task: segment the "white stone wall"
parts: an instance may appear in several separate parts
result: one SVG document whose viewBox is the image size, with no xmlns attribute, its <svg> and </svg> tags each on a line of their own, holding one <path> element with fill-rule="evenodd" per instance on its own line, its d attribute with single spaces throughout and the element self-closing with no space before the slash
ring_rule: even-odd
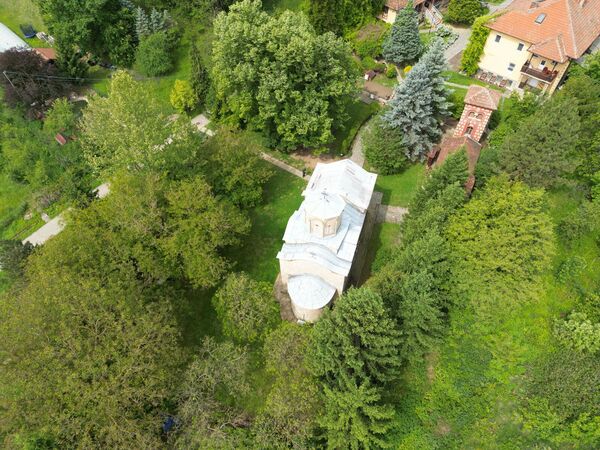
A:
<svg viewBox="0 0 600 450">
<path fill-rule="evenodd" d="M 345 287 L 347 278 L 342 275 L 334 273 L 322 266 L 314 262 L 298 260 L 292 261 L 280 260 L 280 268 L 282 281 L 286 286 L 290 276 L 309 274 L 317 276 L 321 278 L 332 286 L 336 288 L 338 295 L 341 295 Z"/>
</svg>

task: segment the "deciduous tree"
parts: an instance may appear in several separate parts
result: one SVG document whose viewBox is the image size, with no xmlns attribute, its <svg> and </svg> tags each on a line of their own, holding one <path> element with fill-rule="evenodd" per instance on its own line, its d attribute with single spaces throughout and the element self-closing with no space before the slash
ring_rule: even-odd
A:
<svg viewBox="0 0 600 450">
<path fill-rule="evenodd" d="M 253 342 L 262 339 L 279 321 L 279 309 L 272 292 L 272 287 L 270 283 L 253 281 L 246 273 L 235 273 L 228 276 L 223 285 L 216 293 L 212 301 L 223 328 L 224 334 L 240 342 Z"/>
<path fill-rule="evenodd" d="M 356 69 L 347 44 L 330 34 L 317 35 L 303 15 L 287 11 L 274 18 L 261 10 L 261 1 L 244 0 L 233 5 L 228 14 L 221 13 L 215 21 L 215 38 L 213 50 L 212 78 L 215 91 L 218 115 L 223 119 L 237 125 L 243 125 L 262 130 L 272 144 L 290 150 L 299 146 L 318 147 L 331 142 L 333 127 L 342 124 L 345 118 L 344 109 L 349 95 L 355 92 Z"/>
</svg>

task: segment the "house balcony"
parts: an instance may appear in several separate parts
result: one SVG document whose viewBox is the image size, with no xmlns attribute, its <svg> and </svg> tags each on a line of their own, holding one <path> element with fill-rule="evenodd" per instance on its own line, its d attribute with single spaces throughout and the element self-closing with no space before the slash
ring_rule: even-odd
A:
<svg viewBox="0 0 600 450">
<path fill-rule="evenodd" d="M 557 70 L 552 71 L 546 67 L 542 70 L 536 69 L 529 64 L 530 63 L 526 63 L 521 67 L 521 72 L 533 77 L 544 82 L 549 83 L 553 82 L 558 74 Z"/>
</svg>

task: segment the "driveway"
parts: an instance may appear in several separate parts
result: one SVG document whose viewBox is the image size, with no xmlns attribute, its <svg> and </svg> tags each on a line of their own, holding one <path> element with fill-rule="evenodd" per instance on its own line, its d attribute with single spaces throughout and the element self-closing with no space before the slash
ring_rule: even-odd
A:
<svg viewBox="0 0 600 450">
<path fill-rule="evenodd" d="M 460 28 L 445 24 L 448 27 L 453 31 L 458 34 L 457 40 L 449 47 L 444 52 L 446 60 L 454 71 L 457 69 L 455 61 L 460 60 L 457 55 L 461 54 L 466 47 L 468 43 L 471 33 L 471 28 Z"/>
</svg>

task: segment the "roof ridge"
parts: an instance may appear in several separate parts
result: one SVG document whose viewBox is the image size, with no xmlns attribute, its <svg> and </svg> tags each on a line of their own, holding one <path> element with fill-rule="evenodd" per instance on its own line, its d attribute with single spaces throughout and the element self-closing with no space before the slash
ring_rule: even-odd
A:
<svg viewBox="0 0 600 450">
<path fill-rule="evenodd" d="M 574 30 L 572 9 L 571 8 L 571 0 L 564 0 L 566 4 L 567 9 L 568 21 L 568 25 L 571 39 L 574 52 L 574 54 L 579 54 L 577 44 L 577 42 Z"/>
</svg>

